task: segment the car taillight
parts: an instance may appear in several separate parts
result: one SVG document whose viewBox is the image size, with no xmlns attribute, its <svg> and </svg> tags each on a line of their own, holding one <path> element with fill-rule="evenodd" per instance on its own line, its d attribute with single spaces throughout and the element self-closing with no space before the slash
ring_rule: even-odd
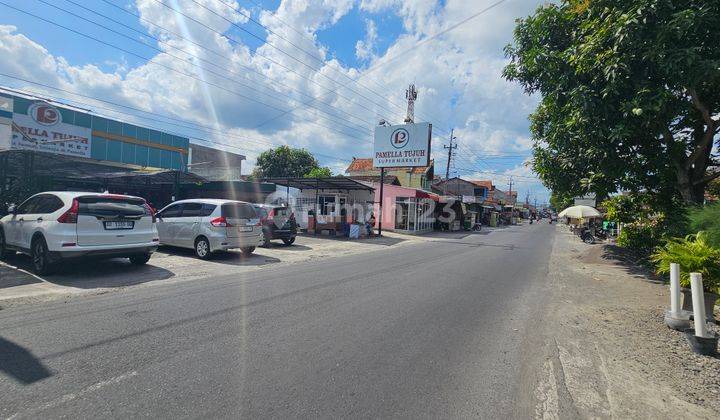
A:
<svg viewBox="0 0 720 420">
<path fill-rule="evenodd" d="M 73 199 L 71 207 L 57 219 L 57 223 L 64 223 L 73 224 L 77 223 L 79 208 L 79 203 L 77 199 Z"/>
<path fill-rule="evenodd" d="M 227 220 L 224 216 L 220 216 L 210 221 L 210 225 L 217 227 L 232 227 L 232 225 L 231 224 L 227 222 Z"/>
<path fill-rule="evenodd" d="M 156 213 L 152 207 L 146 202 L 143 205 L 145 212 L 146 215 L 151 215 L 152 217 L 152 223 L 156 223 Z"/>
</svg>

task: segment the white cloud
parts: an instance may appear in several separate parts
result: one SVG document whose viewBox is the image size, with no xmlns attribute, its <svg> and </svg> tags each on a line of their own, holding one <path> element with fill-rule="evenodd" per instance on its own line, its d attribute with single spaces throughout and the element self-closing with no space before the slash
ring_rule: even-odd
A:
<svg viewBox="0 0 720 420">
<path fill-rule="evenodd" d="M 355 54 L 358 59 L 362 60 L 366 60 L 374 57 L 374 50 L 378 35 L 377 32 L 377 27 L 375 23 L 372 19 L 366 19 L 366 36 L 364 40 L 357 41 L 355 48 Z"/>
</svg>

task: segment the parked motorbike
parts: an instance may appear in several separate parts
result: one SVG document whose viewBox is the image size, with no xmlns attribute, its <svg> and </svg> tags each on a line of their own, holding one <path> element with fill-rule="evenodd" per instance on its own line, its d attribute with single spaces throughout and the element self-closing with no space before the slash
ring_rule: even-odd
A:
<svg viewBox="0 0 720 420">
<path fill-rule="evenodd" d="M 580 237 L 582 241 L 588 244 L 594 244 L 595 240 L 595 238 L 593 234 L 590 230 L 586 229 L 587 230 L 583 230 L 580 234 Z"/>
</svg>

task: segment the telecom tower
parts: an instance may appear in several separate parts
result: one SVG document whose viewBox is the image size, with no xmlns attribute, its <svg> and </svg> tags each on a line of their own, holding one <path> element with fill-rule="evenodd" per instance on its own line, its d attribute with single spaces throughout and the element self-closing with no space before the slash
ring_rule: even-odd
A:
<svg viewBox="0 0 720 420">
<path fill-rule="evenodd" d="M 406 91 L 406 98 L 408 102 L 407 111 L 407 115 L 404 121 L 406 123 L 414 123 L 414 103 L 417 98 L 417 91 L 414 84 L 411 84 Z"/>
</svg>

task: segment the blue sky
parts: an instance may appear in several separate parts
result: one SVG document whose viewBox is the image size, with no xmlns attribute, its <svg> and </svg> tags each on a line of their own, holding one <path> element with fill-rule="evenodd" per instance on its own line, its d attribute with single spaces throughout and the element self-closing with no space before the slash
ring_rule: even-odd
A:
<svg viewBox="0 0 720 420">
<path fill-rule="evenodd" d="M 524 163 L 532 151 L 527 118 L 537 101 L 501 78 L 504 45 L 511 40 L 514 19 L 528 14 L 538 5 L 537 1 L 509 0 L 467 24 L 417 48 L 415 44 L 492 3 L 484 0 L 412 1 L 390 0 L 239 0 L 237 11 L 220 4 L 227 0 L 0 0 L 65 28 L 35 18 L 0 4 L 0 51 L 7 60 L 0 64 L 1 72 L 87 96 L 147 110 L 153 114 L 144 114 L 0 76 L 1 85 L 50 94 L 113 116 L 149 126 L 159 126 L 247 155 L 251 165 L 259 152 L 280 143 L 306 148 L 317 154 L 321 163 L 340 173 L 353 156 L 370 156 L 372 124 L 381 118 L 400 123 L 404 110 L 404 88 L 413 81 L 421 94 L 416 107 L 416 119 L 433 122 L 436 173 L 444 173 L 446 156 L 442 147 L 453 127 L 461 147 L 451 173 L 468 178 L 492 178 L 503 187 L 512 174 L 520 187 L 545 200 L 547 193 Z M 213 128 L 213 132 L 162 124 L 169 117 Z M 406 50 L 410 51 L 391 65 L 377 64 Z M 176 59 L 193 51 L 195 63 Z M 162 5 L 161 1 L 185 13 L 184 17 Z M 81 18 L 100 23 L 111 30 L 101 28 Z M 76 17 L 49 5 L 55 5 L 83 18 Z M 266 27 L 247 20 L 246 13 Z M 155 42 L 150 36 L 163 38 L 164 43 Z"/>
</svg>

